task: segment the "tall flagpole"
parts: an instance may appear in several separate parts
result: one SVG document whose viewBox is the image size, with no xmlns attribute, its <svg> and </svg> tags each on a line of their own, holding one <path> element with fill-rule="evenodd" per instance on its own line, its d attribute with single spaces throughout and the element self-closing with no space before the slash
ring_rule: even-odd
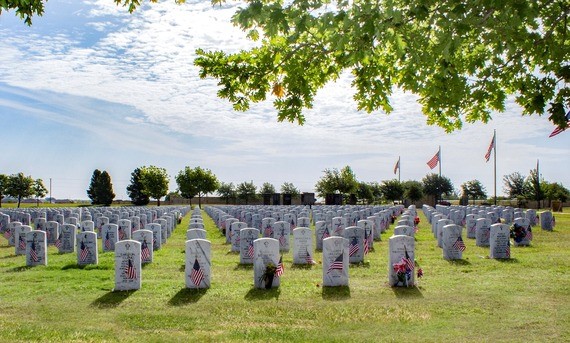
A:
<svg viewBox="0 0 570 343">
<path fill-rule="evenodd" d="M 441 178 L 441 166 L 442 162 L 441 155 L 441 146 L 439 146 L 438 154 L 439 162 L 439 175 Z"/>
<path fill-rule="evenodd" d="M 537 159 L 536 175 L 537 181 L 537 190 L 536 188 L 538 206 L 536 207 L 540 208 L 541 206 L 540 199 L 540 181 L 539 164 L 539 159 Z"/>
<path fill-rule="evenodd" d="M 493 161 L 495 165 L 495 168 L 493 168 L 493 174 L 495 182 L 494 184 L 495 186 L 495 206 L 497 206 L 497 130 L 493 130 L 493 148 L 495 151 L 493 158 Z"/>
</svg>

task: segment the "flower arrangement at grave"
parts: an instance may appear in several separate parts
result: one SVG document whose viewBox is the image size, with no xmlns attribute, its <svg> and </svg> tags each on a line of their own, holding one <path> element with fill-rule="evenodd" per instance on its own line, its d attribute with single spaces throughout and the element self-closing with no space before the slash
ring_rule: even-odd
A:
<svg viewBox="0 0 570 343">
<path fill-rule="evenodd" d="M 266 289 L 270 289 L 272 286 L 274 278 L 277 277 L 281 276 L 283 273 L 283 269 L 282 256 L 281 258 L 278 266 L 271 262 L 267 264 L 263 273 L 259 278 L 260 282 L 263 281 Z"/>
<path fill-rule="evenodd" d="M 513 238 L 516 243 L 520 243 L 524 240 L 531 240 L 532 238 L 532 230 L 530 226 L 527 228 L 521 225 L 519 225 L 515 223 L 511 226 L 510 231 L 510 237 Z"/>
<path fill-rule="evenodd" d="M 415 286 L 410 283 L 415 268 L 418 267 L 417 272 L 417 277 L 420 278 L 424 275 L 422 268 L 419 268 L 419 264 L 416 262 L 411 260 L 406 252 L 406 256 L 399 261 L 393 264 L 393 268 L 398 280 L 396 286 L 401 286 L 406 287 Z"/>
</svg>

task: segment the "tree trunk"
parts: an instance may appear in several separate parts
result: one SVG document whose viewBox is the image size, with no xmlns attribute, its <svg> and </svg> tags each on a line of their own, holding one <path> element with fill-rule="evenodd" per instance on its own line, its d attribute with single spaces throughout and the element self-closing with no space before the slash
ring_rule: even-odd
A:
<svg viewBox="0 0 570 343">
<path fill-rule="evenodd" d="M 200 193 L 198 194 L 199 202 L 199 207 L 201 210 L 201 197 L 202 197 Z"/>
<path fill-rule="evenodd" d="M 18 199 L 17 208 L 20 208 L 21 198 L 21 196 L 18 196 Z"/>
<path fill-rule="evenodd" d="M 160 198 L 157 198 L 157 206 L 160 206 Z"/>
</svg>

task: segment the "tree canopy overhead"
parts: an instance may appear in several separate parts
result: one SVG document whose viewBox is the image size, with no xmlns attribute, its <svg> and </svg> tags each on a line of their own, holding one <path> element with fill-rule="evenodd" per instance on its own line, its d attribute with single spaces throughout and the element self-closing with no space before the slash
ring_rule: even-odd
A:
<svg viewBox="0 0 570 343">
<path fill-rule="evenodd" d="M 258 47 L 230 55 L 222 51 L 196 51 L 200 57 L 194 62 L 201 68 L 201 77 L 213 77 L 219 79 L 219 96 L 232 102 L 236 110 L 247 110 L 252 102 L 262 101 L 273 94 L 273 104 L 280 120 L 304 122 L 303 109 L 312 107 L 316 92 L 327 83 L 340 77 L 344 71 L 350 71 L 358 109 L 370 112 L 381 110 L 389 114 L 393 108 L 389 98 L 395 87 L 416 94 L 429 124 L 436 124 L 450 131 L 461 127 L 464 122 L 489 121 L 492 111 L 504 112 L 506 96 L 513 94 L 525 114 L 550 114 L 549 119 L 561 127 L 566 127 L 565 113 L 570 107 L 570 81 L 568 17 L 570 13 L 570 4 L 565 0 L 512 1 L 486 0 L 462 1 L 407 0 L 319 1 L 298 0 L 290 2 L 249 0 L 247 6 L 237 11 L 232 22 L 248 33 L 249 38 L 261 41 Z M 219 4 L 226 0 L 212 0 Z"/>
</svg>

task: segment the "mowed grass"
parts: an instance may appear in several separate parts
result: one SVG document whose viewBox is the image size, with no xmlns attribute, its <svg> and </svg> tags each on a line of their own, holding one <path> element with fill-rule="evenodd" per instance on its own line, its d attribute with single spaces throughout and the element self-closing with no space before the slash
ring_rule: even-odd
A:
<svg viewBox="0 0 570 343">
<path fill-rule="evenodd" d="M 212 247 L 212 287 L 206 290 L 188 290 L 184 283 L 184 243 L 189 217 L 185 217 L 165 246 L 154 254 L 154 263 L 144 266 L 142 289 L 130 292 L 114 292 L 114 253 L 99 253 L 99 265 L 77 267 L 75 254 L 58 254 L 55 247 L 49 247 L 48 266 L 26 268 L 24 256 L 14 256 L 14 250 L 0 237 L 0 342 L 50 341 L 83 342 L 89 341 L 152 342 L 192 341 L 331 342 L 437 342 L 448 341 L 525 342 L 570 341 L 570 214 L 556 214 L 557 226 L 552 233 L 535 228 L 532 247 L 512 247 L 512 259 L 504 261 L 487 259 L 488 249 L 476 247 L 473 239 L 465 239 L 467 247 L 462 260 L 450 262 L 444 260 L 423 214 L 416 244 L 416 258 L 425 274 L 416 287 L 408 289 L 392 288 L 387 285 L 388 239 L 393 231 L 393 226 L 374 245 L 375 250 L 366 256 L 364 264 L 350 266 L 350 287 L 322 288 L 322 264 L 311 267 L 292 266 L 292 252 L 284 254 L 285 269 L 280 288 L 271 290 L 253 289 L 253 267 L 239 265 L 239 256 L 232 252 L 208 216 L 203 213 Z M 321 253 L 316 253 L 315 260 L 321 260 Z"/>
</svg>

